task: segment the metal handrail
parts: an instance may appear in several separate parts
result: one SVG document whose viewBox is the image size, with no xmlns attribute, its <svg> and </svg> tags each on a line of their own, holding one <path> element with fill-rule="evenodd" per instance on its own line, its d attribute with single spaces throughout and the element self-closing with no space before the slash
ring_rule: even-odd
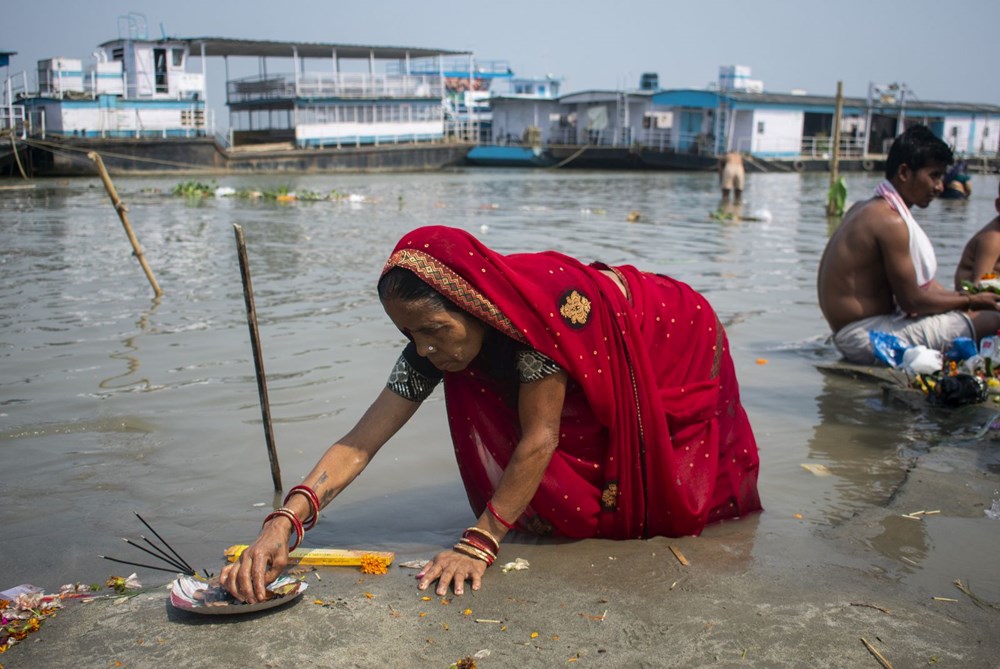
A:
<svg viewBox="0 0 1000 669">
<path fill-rule="evenodd" d="M 444 85 L 440 77 L 427 75 L 422 76 L 354 73 L 302 73 L 297 77 L 293 74 L 272 74 L 264 76 L 252 76 L 227 81 L 227 99 L 229 103 L 245 103 L 268 100 L 304 98 L 401 98 L 442 99 L 444 95 Z"/>
</svg>

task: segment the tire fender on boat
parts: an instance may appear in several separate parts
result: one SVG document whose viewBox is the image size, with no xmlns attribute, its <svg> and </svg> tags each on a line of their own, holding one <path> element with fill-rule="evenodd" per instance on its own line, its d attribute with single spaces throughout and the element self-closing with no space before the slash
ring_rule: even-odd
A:
<svg viewBox="0 0 1000 669">
<path fill-rule="evenodd" d="M 791 165 L 792 169 L 797 172 L 802 172 L 805 168 L 804 162 L 800 160 L 796 160 Z"/>
<path fill-rule="evenodd" d="M 874 162 L 871 160 L 863 160 L 861 163 L 862 170 L 869 172 L 874 169 Z"/>
</svg>

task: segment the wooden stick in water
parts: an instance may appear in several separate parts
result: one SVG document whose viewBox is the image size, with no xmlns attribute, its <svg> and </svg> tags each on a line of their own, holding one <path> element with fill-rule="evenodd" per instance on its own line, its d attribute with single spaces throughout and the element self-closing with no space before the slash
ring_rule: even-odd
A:
<svg viewBox="0 0 1000 669">
<path fill-rule="evenodd" d="M 245 242 L 241 226 L 233 224 L 238 252 L 249 328 L 265 435 L 275 493 L 282 490 L 280 467 L 277 456 L 272 425 L 265 374 L 264 369 L 251 280 Z"/>
<path fill-rule="evenodd" d="M 162 292 L 145 258 L 140 245 L 131 227 L 126 214 L 127 208 L 120 199 L 107 171 L 99 154 L 93 151 L 88 153 L 88 157 L 95 163 L 106 190 L 121 221 L 132 246 L 134 254 L 137 258 L 148 279 L 156 297 L 162 296 Z"/>
</svg>

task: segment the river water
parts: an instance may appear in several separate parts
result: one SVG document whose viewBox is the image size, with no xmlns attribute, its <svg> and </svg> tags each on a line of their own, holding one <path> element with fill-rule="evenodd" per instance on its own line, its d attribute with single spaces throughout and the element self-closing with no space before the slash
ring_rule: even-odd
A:
<svg viewBox="0 0 1000 669">
<path fill-rule="evenodd" d="M 273 498 L 232 224 L 242 225 L 248 248 L 275 434 L 285 488 L 297 483 L 331 442 L 347 431 L 384 384 L 403 341 L 380 308 L 373 288 L 382 263 L 400 235 L 419 225 L 444 224 L 467 228 L 500 252 L 556 249 L 585 260 L 627 263 L 679 277 L 708 296 L 728 329 L 744 401 L 761 447 L 761 494 L 766 511 L 743 526 L 748 539 L 777 535 L 819 542 L 814 528 L 835 525 L 890 498 L 908 462 L 935 449 L 969 455 L 944 464 L 1000 484 L 1000 459 L 992 432 L 977 439 L 978 427 L 884 403 L 876 386 L 823 375 L 816 364 L 837 360 L 815 299 L 815 272 L 831 226 L 823 213 L 828 175 L 752 174 L 742 213 L 758 220 L 712 220 L 719 198 L 713 174 L 490 170 L 453 170 L 426 174 L 218 177 L 219 186 L 353 193 L 364 201 L 278 203 L 227 198 L 190 200 L 170 195 L 177 177 L 118 178 L 114 180 L 164 296 L 156 301 L 98 179 L 38 181 L 35 190 L 0 191 L 0 589 L 28 581 L 51 590 L 69 581 L 93 582 L 126 570 L 96 557 L 106 555 L 150 562 L 119 539 L 148 534 L 133 514 L 137 511 L 194 565 L 216 570 L 223 547 L 252 539 Z M 381 548 L 417 557 L 447 545 L 473 520 L 455 467 L 440 389 L 328 511 L 306 545 Z M 941 281 L 948 283 L 965 239 L 993 216 L 996 177 L 976 176 L 974 199 L 963 203 L 937 202 L 917 214 L 938 248 Z M 984 516 L 992 501 L 983 497 L 964 513 L 968 522 L 948 539 L 973 547 L 954 556 L 978 578 L 979 594 L 1000 598 L 994 555 L 977 554 L 975 537 L 1000 534 L 1000 525 Z M 933 541 L 910 553 L 907 579 L 936 578 Z M 847 175 L 850 199 L 866 198 L 879 178 L 873 174 Z M 887 533 L 870 549 L 891 556 L 907 549 Z M 818 478 L 801 467 L 824 464 L 833 475 Z M 139 570 L 146 580 L 167 582 L 169 575 Z M 766 556 L 768 542 L 756 541 L 755 551 Z"/>
</svg>

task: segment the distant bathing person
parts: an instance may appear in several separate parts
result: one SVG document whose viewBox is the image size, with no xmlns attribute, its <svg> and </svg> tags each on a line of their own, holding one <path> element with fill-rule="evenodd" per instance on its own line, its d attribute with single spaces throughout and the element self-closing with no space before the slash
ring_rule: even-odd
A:
<svg viewBox="0 0 1000 669">
<path fill-rule="evenodd" d="M 956 164 L 949 170 L 944 179 L 944 190 L 940 196 L 945 199 L 959 199 L 964 200 L 969 198 L 972 193 L 971 177 L 968 172 L 967 161 L 963 159 L 956 162 Z"/>
<path fill-rule="evenodd" d="M 890 149 L 885 166 L 885 180 L 879 184 L 872 199 L 854 205 L 829 240 L 820 263 L 817 282 L 819 307 L 834 333 L 833 342 L 848 361 L 868 365 L 876 360 L 869 333 L 875 331 L 893 334 L 908 346 L 921 345 L 940 350 L 957 337 L 981 338 L 1000 329 L 999 295 L 983 293 L 972 295 L 946 289 L 935 280 L 937 266 L 934 248 L 911 214 L 911 207 L 925 208 L 942 192 L 944 175 L 953 158 L 950 148 L 923 125 L 915 125 L 896 138 Z"/>
<path fill-rule="evenodd" d="M 738 152 L 729 152 L 720 158 L 718 167 L 720 176 L 720 183 L 723 203 L 728 202 L 732 191 L 734 204 L 741 204 L 745 180 L 745 171 L 742 155 Z"/>
<path fill-rule="evenodd" d="M 475 591 L 509 530 L 578 538 L 625 539 L 699 534 L 706 524 L 759 511 L 757 445 L 742 405 L 725 331 L 708 302 L 688 286 L 673 279 L 626 266 L 587 265 L 556 252 L 500 255 L 460 229 L 426 226 L 403 236 L 385 265 L 378 286 L 379 299 L 392 322 L 409 341 L 392 370 L 387 384 L 355 427 L 329 449 L 280 510 L 269 515 L 257 540 L 221 576 L 222 584 L 239 599 L 252 602 L 265 598 L 264 588 L 287 564 L 289 538 L 314 523 L 321 509 L 358 476 L 374 455 L 413 415 L 435 386 L 443 380 L 451 438 L 476 522 L 417 574 L 418 588 L 425 589 L 437 581 L 436 594 L 462 594 L 467 580 Z"/>
<path fill-rule="evenodd" d="M 998 196 L 995 202 L 995 209 L 998 214 L 969 240 L 964 249 L 955 276 L 955 290 L 962 290 L 964 281 L 976 285 L 988 274 L 1000 275 L 1000 183 L 998 183 Z"/>
</svg>

